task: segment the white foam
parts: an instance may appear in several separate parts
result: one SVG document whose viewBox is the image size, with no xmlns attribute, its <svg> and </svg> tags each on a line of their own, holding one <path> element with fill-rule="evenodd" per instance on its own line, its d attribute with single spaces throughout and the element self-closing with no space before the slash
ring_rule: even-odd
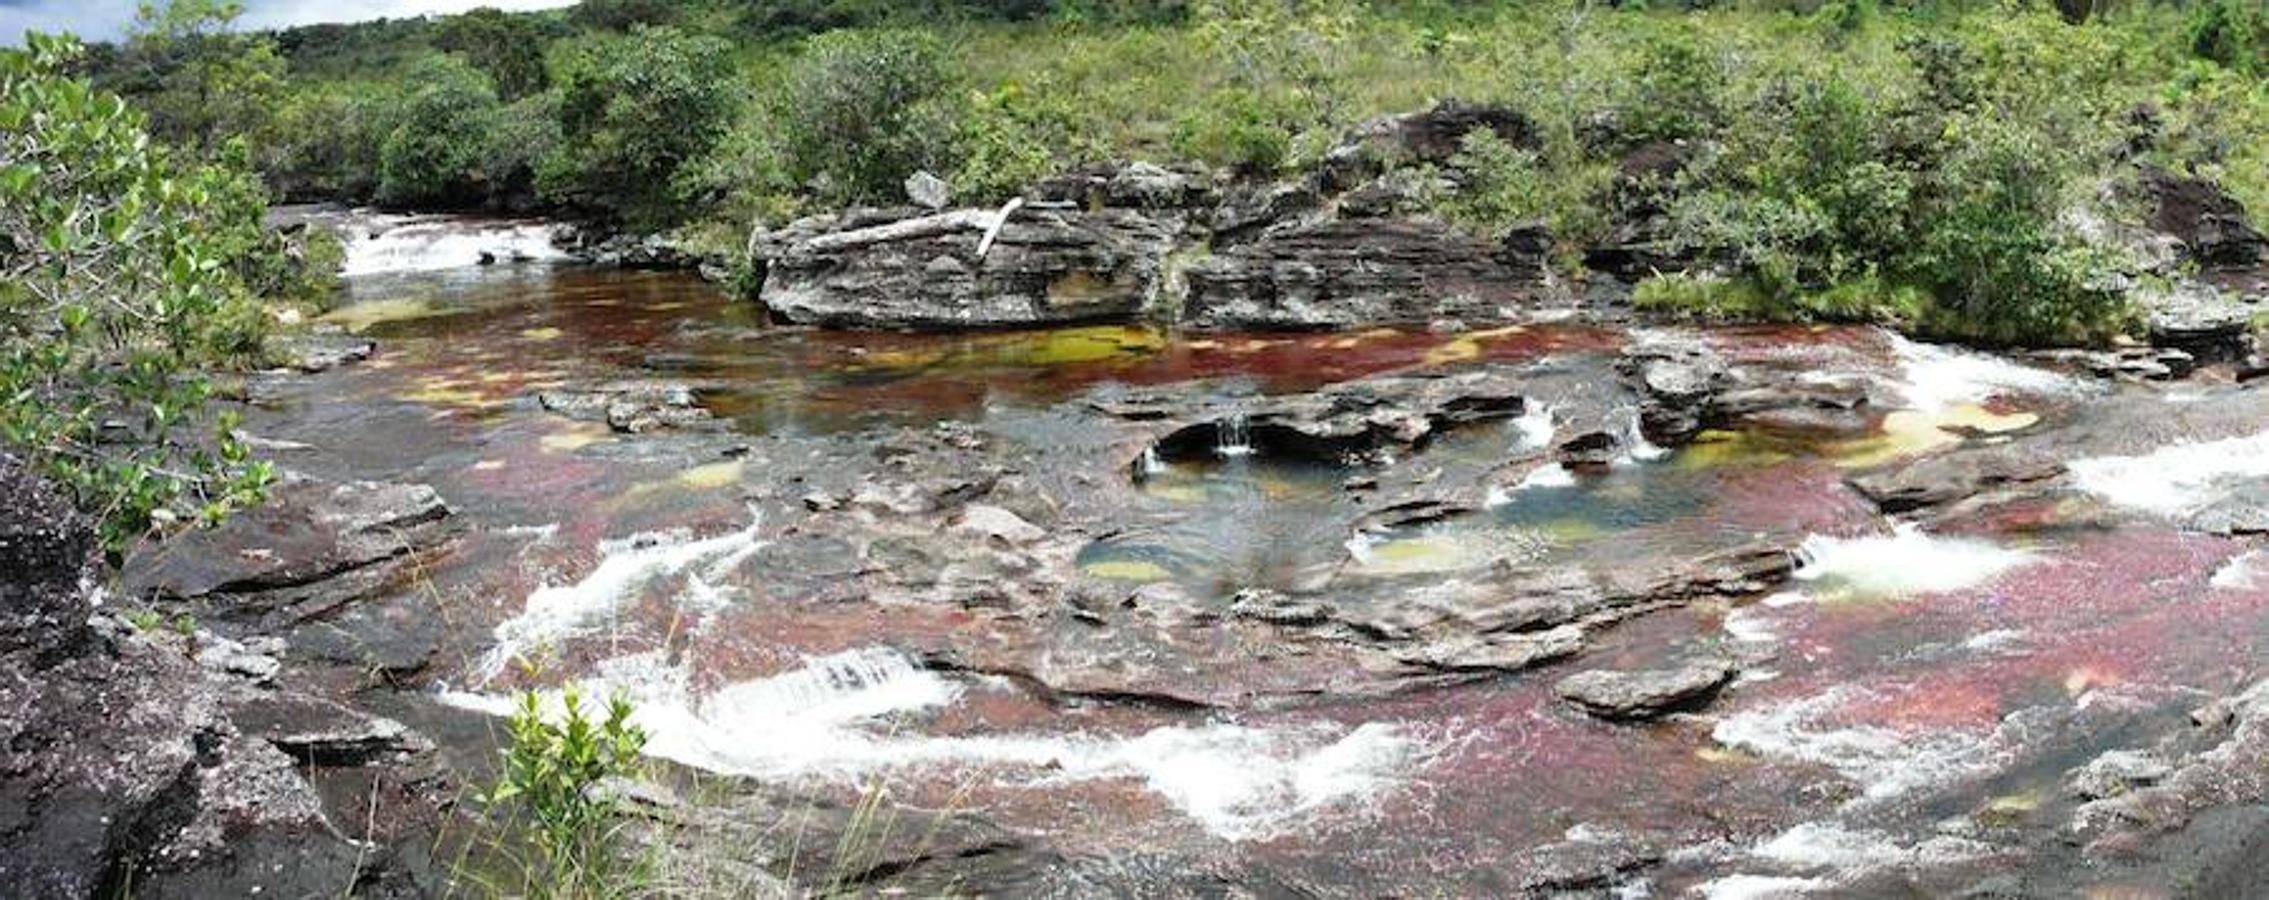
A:
<svg viewBox="0 0 2269 900">
<path fill-rule="evenodd" d="M 346 253 L 341 273 L 345 278 L 394 273 L 438 271 L 480 265 L 484 255 L 498 262 L 552 262 L 569 258 L 556 244 L 565 226 L 550 223 L 491 221 L 442 216 L 382 216 L 350 218 L 342 227 Z"/>
<path fill-rule="evenodd" d="M 588 696 L 623 693 L 634 703 L 634 721 L 649 732 L 648 753 L 708 770 L 767 778 L 820 777 L 854 782 L 877 771 L 921 765 L 990 765 L 1026 770 L 1030 784 L 1134 778 L 1218 836 L 1232 840 L 1266 838 L 1293 824 L 1311 825 L 1312 814 L 1330 807 L 1344 811 L 1387 793 L 1434 752 L 1429 745 L 1386 723 L 1258 728 L 1225 723 L 1161 728 L 1124 738 L 1078 734 L 933 737 L 877 730 L 886 718 L 948 706 L 963 694 L 963 688 L 886 647 L 810 659 L 800 669 L 695 695 L 685 670 L 667 665 L 654 653 L 613 659 L 581 686 Z M 509 697 L 449 692 L 443 702 L 504 716 L 514 709 Z"/>
<path fill-rule="evenodd" d="M 1539 403 L 1530 403 L 1521 416 L 1512 421 L 1517 440 L 1515 452 L 1535 451 L 1550 446 L 1556 433 L 1553 411 L 1550 406 Z"/>
<path fill-rule="evenodd" d="M 708 585 L 699 578 L 718 579 L 761 547 L 759 518 L 744 529 L 699 541 L 683 530 L 602 542 L 600 564 L 580 580 L 566 585 L 545 585 L 528 596 L 519 614 L 495 626 L 496 645 L 482 659 L 478 674 L 483 683 L 499 675 L 514 658 L 531 649 L 584 632 L 612 616 L 639 591 L 657 581 L 685 576 L 696 579 L 695 601 L 713 603 L 716 597 L 699 594 Z"/>
<path fill-rule="evenodd" d="M 1980 352 L 1915 342 L 1894 334 L 1889 337 L 1904 370 L 1904 382 L 1899 388 L 1911 409 L 1934 411 L 2016 394 L 2059 395 L 2076 393 L 2086 389 L 2082 383 L 2058 373 L 2016 363 L 2004 358 Z"/>
<path fill-rule="evenodd" d="M 2141 456 L 2108 456 L 2075 460 L 2066 465 L 2077 486 L 2114 504 L 2158 514 L 2172 515 L 2192 511 L 2217 499 L 2232 480 L 2269 477 L 2269 431 L 2251 436 L 2171 445 Z"/>
<path fill-rule="evenodd" d="M 1710 881 L 1698 886 L 1697 890 L 1705 900 L 1782 900 L 1786 898 L 1805 897 L 1832 887 L 1830 883 L 1821 879 L 1745 874 L 1737 874 Z"/>
<path fill-rule="evenodd" d="M 1863 797 L 1873 800 L 1896 797 L 1922 787 L 1939 785 L 1983 770 L 1992 763 L 1994 738 L 1958 732 L 1913 732 L 1868 725 L 1839 726 L 1823 724 L 1831 714 L 1858 696 L 1860 689 L 1842 685 L 1818 695 L 1779 706 L 1736 713 L 1721 719 L 1712 733 L 1718 743 L 1766 756 L 1827 766 L 1863 788 Z"/>
<path fill-rule="evenodd" d="M 1894 598 L 1958 590 L 1982 584 L 2004 573 L 2037 561 L 2035 555 L 1979 539 L 1930 535 L 1910 524 L 1901 524 L 1890 534 L 1844 538 L 1818 535 L 1807 537 L 1797 552 L 1801 563 L 1793 577 L 1870 597 Z"/>
<path fill-rule="evenodd" d="M 1546 463 L 1532 470 L 1523 477 L 1521 481 L 1510 487 L 1492 487 L 1484 499 L 1484 506 L 1492 508 L 1499 507 L 1513 503 L 1520 492 L 1537 489 L 1565 488 L 1574 486 L 1576 482 L 1575 474 L 1565 466 L 1557 463 Z"/>
<path fill-rule="evenodd" d="M 2248 551 L 2234 558 L 2215 571 L 2209 579 L 2209 588 L 2220 591 L 2249 591 L 2261 586 L 2263 582 L 2262 566 L 2264 561 L 2262 551 Z"/>
<path fill-rule="evenodd" d="M 1978 842 L 1947 836 L 1934 836 L 1910 847 L 1888 833 L 1871 830 L 1856 830 L 1831 822 L 1808 822 L 1797 825 L 1759 845 L 1754 852 L 1758 858 L 1795 867 L 1828 870 L 1847 876 L 1872 870 L 1919 865 L 1946 865 L 1992 855 L 1993 848 Z"/>
</svg>

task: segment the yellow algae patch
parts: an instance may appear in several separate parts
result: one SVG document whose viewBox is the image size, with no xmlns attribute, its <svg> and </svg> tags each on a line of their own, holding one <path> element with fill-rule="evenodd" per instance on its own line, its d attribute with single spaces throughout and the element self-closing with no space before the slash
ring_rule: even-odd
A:
<svg viewBox="0 0 2269 900">
<path fill-rule="evenodd" d="M 715 489 L 738 483 L 742 477 L 744 465 L 741 461 L 736 460 L 698 466 L 681 471 L 674 480 L 679 484 L 694 489 Z"/>
<path fill-rule="evenodd" d="M 431 301 L 423 298 L 405 298 L 399 299 L 358 303 L 338 308 L 318 318 L 318 322 L 336 324 L 350 332 L 359 334 L 376 325 L 389 322 L 405 321 L 449 315 L 455 311 L 434 305 Z"/>
<path fill-rule="evenodd" d="M 609 432 L 602 427 L 588 424 L 578 424 L 558 432 L 544 435 L 539 441 L 539 446 L 545 451 L 557 453 L 572 452 L 607 439 Z"/>
<path fill-rule="evenodd" d="M 1470 332 L 1429 350 L 1423 357 L 1425 364 L 1440 365 L 1477 359 L 1481 354 L 1483 341 L 1525 332 L 1525 326 L 1514 325 L 1497 328 Z"/>
<path fill-rule="evenodd" d="M 503 460 L 489 459 L 485 459 L 474 463 L 470 468 L 474 471 L 494 471 L 503 469 L 506 464 Z"/>
<path fill-rule="evenodd" d="M 1164 336 L 1148 329 L 1125 326 L 1092 326 L 1033 333 L 976 338 L 958 346 L 914 348 L 870 353 L 849 367 L 855 370 L 975 366 L 1043 366 L 1084 363 L 1134 358 L 1161 350 L 1168 344 Z"/>
<path fill-rule="evenodd" d="M 673 311 L 686 308 L 688 304 L 681 301 L 670 301 L 648 305 L 644 309 L 655 311 Z"/>
<path fill-rule="evenodd" d="M 1209 496 L 1204 486 L 1198 483 L 1178 482 L 1171 483 L 1154 479 L 1143 484 L 1142 489 L 1145 494 L 1179 503 L 1203 503 Z"/>
<path fill-rule="evenodd" d="M 1109 580 L 1130 581 L 1158 581 L 1172 579 L 1172 573 L 1161 565 L 1147 561 L 1122 559 L 1100 561 L 1082 565 L 1083 571 L 1092 576 Z"/>
<path fill-rule="evenodd" d="M 537 342 L 547 342 L 556 340 L 563 336 L 564 332 L 560 328 L 547 326 L 522 330 L 519 335 L 524 339 Z"/>
<path fill-rule="evenodd" d="M 427 378 L 420 379 L 418 389 L 402 394 L 402 399 L 429 405 L 484 409 L 502 405 L 503 401 L 491 397 L 470 386 L 465 382 L 453 379 Z"/>
<path fill-rule="evenodd" d="M 1676 465 L 1688 470 L 1740 465 L 1771 465 L 1788 460 L 1792 455 L 1771 441 L 1748 433 L 1712 430 L 1700 433 L 1693 443 L 1682 449 L 1676 458 Z"/>
<path fill-rule="evenodd" d="M 1436 533 L 1377 541 L 1362 547 L 1356 554 L 1357 567 L 1366 573 L 1389 575 L 1422 574 L 1463 570 L 1486 564 L 1492 557 L 1486 537 L 1474 534 Z"/>
<path fill-rule="evenodd" d="M 1881 435 L 1840 445 L 1833 452 L 1837 465 L 1850 468 L 1871 467 L 1955 445 L 1962 441 L 1962 431 L 1998 434 L 2021 430 L 2037 423 L 2039 417 L 2030 413 L 1996 413 L 1974 404 L 1965 404 L 1934 411 L 1900 410 L 1887 415 Z"/>
</svg>

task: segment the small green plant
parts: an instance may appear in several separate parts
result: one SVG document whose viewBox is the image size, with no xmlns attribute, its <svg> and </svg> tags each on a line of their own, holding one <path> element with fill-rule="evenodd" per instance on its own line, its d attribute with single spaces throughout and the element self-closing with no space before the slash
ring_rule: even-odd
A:
<svg viewBox="0 0 2269 900">
<path fill-rule="evenodd" d="M 527 888 L 535 895 L 550 897 L 606 897 L 618 895 L 622 884 L 635 881 L 635 873 L 622 871 L 616 860 L 615 830 L 618 801 L 601 783 L 633 773 L 648 738 L 644 731 L 629 721 L 634 710 L 628 700 L 618 695 L 608 701 L 602 718 L 594 718 L 585 707 L 580 691 L 571 685 L 562 692 L 560 715 L 550 717 L 538 692 L 525 692 L 509 725 L 510 744 L 506 749 L 504 770 L 496 786 L 481 798 L 487 807 L 517 811 L 537 854 L 536 865 L 528 868 Z"/>
</svg>

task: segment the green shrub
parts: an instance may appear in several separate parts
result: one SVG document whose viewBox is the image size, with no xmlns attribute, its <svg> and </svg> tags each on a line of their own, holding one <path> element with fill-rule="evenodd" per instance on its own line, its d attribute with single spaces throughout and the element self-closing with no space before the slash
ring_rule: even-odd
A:
<svg viewBox="0 0 2269 900">
<path fill-rule="evenodd" d="M 1688 27 L 1647 36 L 1641 43 L 1616 109 L 1622 136 L 1632 144 L 1653 140 L 1674 140 L 1712 134 L 1724 118 L 1719 96 L 1726 86 L 1727 74 L 1697 31 Z"/>
<path fill-rule="evenodd" d="M 959 78 L 935 37 L 912 31 L 853 31 L 829 33 L 812 39 L 788 71 L 773 105 L 781 136 L 786 176 L 824 202 L 836 204 L 892 202 L 900 198 L 904 179 L 918 170 L 952 174 L 961 157 L 957 139 L 964 102 Z"/>
<path fill-rule="evenodd" d="M 380 150 L 378 199 L 389 204 L 453 207 L 475 206 L 488 192 L 481 166 L 491 146 L 492 130 L 501 104 L 484 74 L 456 57 L 436 54 L 413 69 L 414 91 L 405 99 Z"/>
<path fill-rule="evenodd" d="M 2191 8 L 2185 28 L 2190 51 L 2195 55 L 2241 72 L 2269 76 L 2269 9 L 2256 0 L 2203 0 Z"/>
<path fill-rule="evenodd" d="M 499 97 L 509 102 L 537 93 L 548 85 L 544 53 L 555 36 L 541 18 L 513 14 L 488 6 L 444 19 L 434 42 L 436 48 L 460 55 L 490 78 Z"/>
<path fill-rule="evenodd" d="M 1181 115 L 1175 122 L 1172 139 L 1173 150 L 1184 157 L 1253 174 L 1270 174 L 1284 167 L 1292 152 L 1294 133 L 1291 123 L 1302 117 L 1288 113 L 1282 104 L 1248 89 L 1230 88 L 1215 92 L 1205 102 Z"/>
<path fill-rule="evenodd" d="M 202 370 L 248 362 L 257 356 L 269 318 L 240 280 L 245 255 L 275 246 L 262 225 L 263 194 L 248 174 L 184 160 L 148 139 L 145 119 L 119 99 L 59 73 L 77 50 L 71 43 L 33 35 L 24 51 L 0 51 L 0 254 L 11 277 L 0 285 L 0 441 L 66 489 L 99 520 L 105 545 L 115 554 L 153 527 L 179 521 L 211 521 L 258 498 L 272 474 L 233 434 L 231 417 L 207 412 L 212 389 Z"/>
<path fill-rule="evenodd" d="M 1590 163 L 1574 153 L 1561 154 L 1554 160 L 1544 152 L 1515 147 L 1490 130 L 1480 129 L 1467 134 L 1449 165 L 1457 181 L 1454 191 L 1438 205 L 1451 219 L 1483 233 L 1498 237 L 1522 222 L 1543 221 L 1548 227 L 1558 246 L 1573 254 L 1603 237 L 1610 221 L 1603 205 L 1613 170 L 1604 164 Z"/>
<path fill-rule="evenodd" d="M 537 852 L 537 865 L 527 870 L 525 887 L 533 896 L 567 898 L 616 896 L 622 883 L 636 879 L 621 868 L 615 838 L 617 799 L 602 783 L 634 774 L 648 736 L 630 721 L 632 706 L 620 696 L 609 699 L 603 719 L 591 717 L 573 685 L 563 691 L 561 715 L 555 721 L 546 715 L 538 693 L 523 693 L 520 707 L 509 722 L 509 743 L 498 783 L 481 798 L 492 809 L 514 811 Z"/>
<path fill-rule="evenodd" d="M 1081 135 L 1081 119 L 1074 106 L 1079 99 L 1044 82 L 1029 87 L 1009 81 L 996 90 L 978 95 L 963 113 L 958 139 L 962 157 L 951 181 L 967 199 L 986 201 L 1017 194 L 1038 179 L 1056 173 L 1068 159 L 1098 153 Z"/>
<path fill-rule="evenodd" d="M 730 45 L 717 38 L 691 35 L 670 27 L 639 27 L 624 36 L 599 38 L 572 50 L 563 67 L 558 111 L 559 143 L 538 168 L 537 185 L 545 198 L 618 218 L 636 227 L 654 228 L 672 224 L 683 216 L 677 179 L 682 167 L 708 152 L 720 137 L 736 101 Z"/>
</svg>

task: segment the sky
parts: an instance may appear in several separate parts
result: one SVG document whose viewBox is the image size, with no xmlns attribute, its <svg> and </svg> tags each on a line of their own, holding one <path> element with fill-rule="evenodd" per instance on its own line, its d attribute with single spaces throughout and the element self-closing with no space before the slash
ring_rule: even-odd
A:
<svg viewBox="0 0 2269 900">
<path fill-rule="evenodd" d="M 575 0 L 242 0 L 247 11 L 239 23 L 248 28 L 268 28 L 323 22 L 340 22 L 463 11 L 483 5 L 518 10 L 568 6 Z M 24 31 L 70 31 L 89 41 L 117 39 L 132 18 L 140 0 L 0 0 L 0 46 L 20 46 Z"/>
</svg>

